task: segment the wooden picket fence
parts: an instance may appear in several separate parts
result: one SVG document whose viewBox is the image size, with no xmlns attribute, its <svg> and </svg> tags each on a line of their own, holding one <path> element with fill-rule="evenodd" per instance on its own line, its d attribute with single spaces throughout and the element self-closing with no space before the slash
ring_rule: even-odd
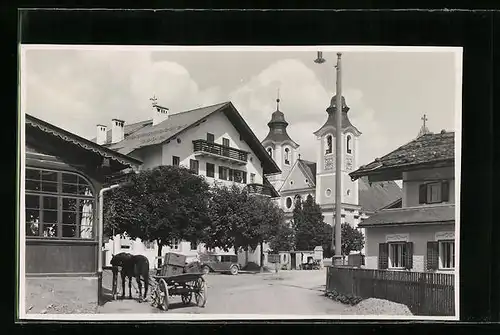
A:
<svg viewBox="0 0 500 335">
<path fill-rule="evenodd" d="M 327 291 L 336 291 L 341 294 L 358 296 L 364 298 L 379 298 L 407 305 L 414 315 L 429 316 L 455 316 L 454 274 L 449 274 L 425 272 L 396 271 L 363 269 L 348 267 L 337 267 L 329 266 L 327 270 L 326 287 Z"/>
</svg>

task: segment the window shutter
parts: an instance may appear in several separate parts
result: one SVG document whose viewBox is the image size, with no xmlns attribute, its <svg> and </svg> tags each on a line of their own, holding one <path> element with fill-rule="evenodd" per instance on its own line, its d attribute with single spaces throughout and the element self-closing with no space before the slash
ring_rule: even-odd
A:
<svg viewBox="0 0 500 335">
<path fill-rule="evenodd" d="M 428 241 L 427 244 L 427 270 L 437 270 L 439 266 L 439 242 L 433 241 Z"/>
<path fill-rule="evenodd" d="M 229 178 L 228 179 L 229 181 L 233 181 L 233 170 L 231 169 L 229 169 Z"/>
<path fill-rule="evenodd" d="M 388 259 L 389 247 L 388 243 L 379 243 L 379 248 L 378 267 L 380 269 L 387 269 L 388 267 Z"/>
<path fill-rule="evenodd" d="M 425 204 L 427 199 L 427 185 L 425 184 L 421 184 L 419 187 L 419 204 Z"/>
<path fill-rule="evenodd" d="M 221 166 L 220 165 L 218 171 L 219 175 L 219 179 L 223 179 L 223 167 Z"/>
<path fill-rule="evenodd" d="M 449 181 L 443 181 L 441 185 L 441 200 L 444 202 L 448 202 L 449 200 Z"/>
<path fill-rule="evenodd" d="M 411 270 L 413 267 L 413 242 L 407 242 L 405 246 L 405 268 L 409 270 Z"/>
<path fill-rule="evenodd" d="M 247 182 L 247 172 L 243 171 L 242 173 L 243 177 L 243 183 L 246 184 Z"/>
</svg>

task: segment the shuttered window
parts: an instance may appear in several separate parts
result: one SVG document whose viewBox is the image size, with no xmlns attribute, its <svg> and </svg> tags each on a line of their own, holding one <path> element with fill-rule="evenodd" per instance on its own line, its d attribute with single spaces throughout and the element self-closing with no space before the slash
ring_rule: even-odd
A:
<svg viewBox="0 0 500 335">
<path fill-rule="evenodd" d="M 411 270 L 413 267 L 413 242 L 407 242 L 405 246 L 404 253 L 404 265 L 405 269 Z"/>
<path fill-rule="evenodd" d="M 436 241 L 428 241 L 427 244 L 427 270 L 437 270 L 439 267 L 439 243 Z"/>
<path fill-rule="evenodd" d="M 213 178 L 215 174 L 215 165 L 210 163 L 206 163 L 206 173 L 207 177 L 211 177 Z"/>
<path fill-rule="evenodd" d="M 197 160 L 192 160 L 191 158 L 190 163 L 190 169 L 193 173 L 198 174 L 199 174 L 199 161 Z"/>
<path fill-rule="evenodd" d="M 449 200 L 449 181 L 441 181 L 443 182 L 438 182 L 422 184 L 419 187 L 419 204 L 435 203 L 448 202 Z"/>
<path fill-rule="evenodd" d="M 388 261 L 389 247 L 388 243 L 380 243 L 379 246 L 378 269 L 387 269 L 388 267 Z"/>
</svg>

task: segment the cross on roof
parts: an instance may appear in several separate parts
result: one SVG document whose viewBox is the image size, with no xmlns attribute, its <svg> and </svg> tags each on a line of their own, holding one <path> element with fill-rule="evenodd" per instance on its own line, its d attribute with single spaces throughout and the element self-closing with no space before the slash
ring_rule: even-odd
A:
<svg viewBox="0 0 500 335">
<path fill-rule="evenodd" d="M 157 99 L 155 95 L 153 95 L 153 97 L 148 100 L 152 101 L 152 104 L 155 105 L 156 105 L 157 101 Z"/>
<path fill-rule="evenodd" d="M 277 106 L 277 110 L 279 110 L 280 96 L 280 91 L 278 87 L 277 92 L 277 100 L 276 98 Z"/>
<path fill-rule="evenodd" d="M 425 128 L 426 124 L 427 119 L 428 120 L 426 116 L 426 115 L 425 113 L 421 119 L 423 121 L 423 125 Z"/>
</svg>

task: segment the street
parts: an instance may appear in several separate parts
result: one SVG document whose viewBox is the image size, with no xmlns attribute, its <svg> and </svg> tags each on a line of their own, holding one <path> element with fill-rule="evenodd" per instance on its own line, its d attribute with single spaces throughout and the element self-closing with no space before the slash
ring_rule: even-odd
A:
<svg viewBox="0 0 500 335">
<path fill-rule="evenodd" d="M 235 276 L 220 274 L 210 274 L 205 277 L 208 285 L 206 306 L 201 308 L 194 305 L 186 306 L 182 304 L 180 297 L 176 296 L 170 299 L 169 310 L 165 312 L 151 306 L 149 302 L 140 303 L 134 300 L 124 300 L 110 301 L 99 308 L 98 313 L 183 313 L 206 314 L 288 314 L 311 315 L 325 315 L 340 314 L 348 307 L 322 296 L 325 282 L 325 270 L 313 271 L 281 271 L 277 274 L 275 273 L 239 274 Z M 133 289 L 134 298 L 137 297 Z"/>
</svg>

